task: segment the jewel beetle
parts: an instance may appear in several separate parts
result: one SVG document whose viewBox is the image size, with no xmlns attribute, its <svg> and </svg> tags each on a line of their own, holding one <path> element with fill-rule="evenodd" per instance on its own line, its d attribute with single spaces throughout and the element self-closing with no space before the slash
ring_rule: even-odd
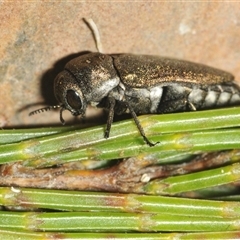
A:
<svg viewBox="0 0 240 240">
<path fill-rule="evenodd" d="M 201 64 L 175 59 L 148 55 L 118 54 L 89 53 L 76 58 L 68 62 L 62 72 L 58 74 L 54 82 L 54 90 L 55 96 L 59 103 L 57 106 L 51 106 L 31 112 L 30 115 L 35 113 L 53 108 L 60 108 L 60 119 L 63 124 L 64 122 L 62 115 L 63 110 L 68 110 L 75 116 L 79 115 L 84 116 L 88 105 L 108 109 L 109 113 L 105 131 L 104 137 L 108 139 L 114 114 L 130 113 L 132 116 L 145 142 L 150 146 L 154 145 L 145 135 L 144 131 L 138 120 L 137 115 L 144 114 L 167 113 L 198 110 L 231 105 L 235 105 L 240 103 L 240 87 L 234 80 L 234 76 L 227 72 Z"/>
</svg>

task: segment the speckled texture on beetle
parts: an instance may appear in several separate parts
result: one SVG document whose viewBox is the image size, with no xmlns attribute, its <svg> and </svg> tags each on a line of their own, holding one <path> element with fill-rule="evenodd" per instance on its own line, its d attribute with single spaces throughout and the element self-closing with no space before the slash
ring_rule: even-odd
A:
<svg viewBox="0 0 240 240">
<path fill-rule="evenodd" d="M 105 137 L 108 139 L 114 114 L 131 113 L 138 128 L 146 143 L 153 146 L 146 136 L 137 118 L 138 114 L 168 113 L 186 111 L 191 111 L 240 104 L 240 88 L 234 80 L 234 76 L 227 72 L 204 65 L 181 60 L 155 56 L 145 55 L 121 54 L 112 54 L 90 53 L 85 55 L 78 57 L 68 62 L 63 71 L 59 73 L 55 80 L 54 85 L 55 96 L 59 102 L 59 106 L 52 106 L 61 108 L 60 115 L 61 122 L 64 122 L 62 115 L 62 110 L 68 110 L 75 116 L 80 115 L 84 116 L 87 106 L 92 105 L 98 107 L 109 109 L 109 115 L 105 132 Z"/>
</svg>

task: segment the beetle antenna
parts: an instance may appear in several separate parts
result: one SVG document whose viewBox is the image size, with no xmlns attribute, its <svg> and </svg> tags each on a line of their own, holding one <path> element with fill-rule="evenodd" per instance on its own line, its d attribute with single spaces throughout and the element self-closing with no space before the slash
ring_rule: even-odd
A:
<svg viewBox="0 0 240 240">
<path fill-rule="evenodd" d="M 29 113 L 29 117 L 30 116 L 40 113 L 54 109 L 62 107 L 63 106 L 57 105 L 53 105 L 55 106 L 49 106 L 35 110 Z"/>
<path fill-rule="evenodd" d="M 102 42 L 101 44 L 100 34 L 98 29 L 97 26 L 93 20 L 94 19 L 88 18 L 90 19 L 84 18 L 83 17 L 84 22 L 85 22 L 92 32 L 98 52 L 103 53 Z"/>
</svg>

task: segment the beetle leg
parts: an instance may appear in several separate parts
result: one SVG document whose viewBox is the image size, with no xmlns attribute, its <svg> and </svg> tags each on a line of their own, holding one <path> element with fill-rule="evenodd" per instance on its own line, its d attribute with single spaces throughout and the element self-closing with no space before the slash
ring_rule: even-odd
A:
<svg viewBox="0 0 240 240">
<path fill-rule="evenodd" d="M 107 122 L 105 131 L 104 136 L 106 138 L 108 138 L 110 133 L 111 126 L 113 121 L 114 113 L 114 109 L 116 102 L 115 98 L 111 97 L 108 97 L 109 108 L 109 112 Z"/>
<path fill-rule="evenodd" d="M 197 110 L 195 106 L 192 102 L 188 102 L 189 107 L 191 110 L 192 111 L 196 111 Z"/>
<path fill-rule="evenodd" d="M 60 120 L 63 125 L 65 125 L 65 120 L 63 118 L 62 114 L 65 109 L 63 106 L 60 110 Z"/>
<path fill-rule="evenodd" d="M 135 124 L 136 124 L 139 131 L 144 140 L 150 147 L 154 146 L 160 142 L 153 143 L 149 140 L 148 139 L 146 136 L 144 131 L 140 123 L 134 110 L 128 102 L 127 100 L 126 102 L 125 102 L 135 122 Z"/>
</svg>

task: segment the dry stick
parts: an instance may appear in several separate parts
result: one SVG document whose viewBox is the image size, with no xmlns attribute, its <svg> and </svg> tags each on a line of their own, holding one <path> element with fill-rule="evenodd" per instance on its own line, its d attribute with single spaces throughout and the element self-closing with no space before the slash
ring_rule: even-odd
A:
<svg viewBox="0 0 240 240">
<path fill-rule="evenodd" d="M 98 51 L 98 52 L 103 53 L 103 49 L 100 37 L 100 34 L 96 24 L 95 23 L 92 19 L 83 18 L 84 21 L 90 29 L 93 35 L 95 41 L 96 47 Z"/>
<path fill-rule="evenodd" d="M 21 163 L 10 164 L 1 166 L 0 171 L 1 176 L 0 181 L 0 186 L 14 186 L 25 187 L 44 188 L 57 189 L 80 190 L 100 190 L 118 192 L 128 192 L 143 193 L 142 187 L 152 179 L 156 179 L 185 174 L 222 165 L 226 163 L 226 161 L 231 162 L 231 157 L 237 153 L 234 151 L 224 151 L 226 152 L 206 153 L 196 157 L 191 161 L 187 163 L 168 165 L 156 165 L 157 159 L 151 158 L 148 154 L 135 157 L 129 158 L 113 166 L 106 169 L 94 170 L 82 170 L 78 169 L 76 164 L 67 164 L 57 167 L 59 168 L 35 169 L 23 166 Z"/>
</svg>

